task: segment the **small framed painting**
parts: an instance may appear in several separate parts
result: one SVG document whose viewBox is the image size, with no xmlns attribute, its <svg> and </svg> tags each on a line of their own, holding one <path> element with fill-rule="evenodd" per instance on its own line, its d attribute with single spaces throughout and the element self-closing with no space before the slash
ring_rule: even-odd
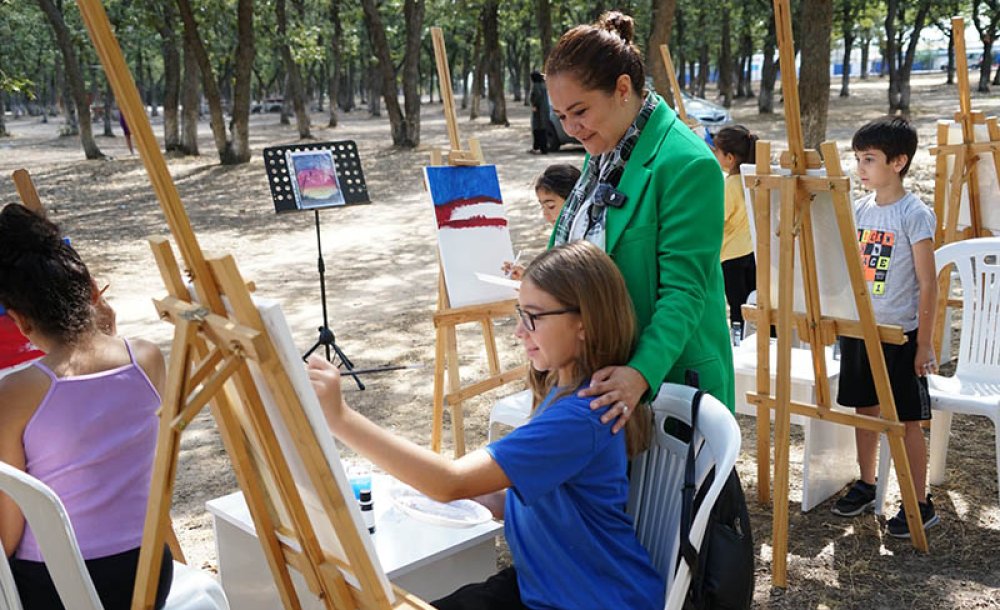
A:
<svg viewBox="0 0 1000 610">
<path fill-rule="evenodd" d="M 301 210 L 305 210 L 345 205 L 345 199 L 339 183 L 332 153 L 328 150 L 305 150 L 297 151 L 287 150 L 286 155 L 287 166 L 290 175 L 294 192 L 296 207 Z"/>
</svg>

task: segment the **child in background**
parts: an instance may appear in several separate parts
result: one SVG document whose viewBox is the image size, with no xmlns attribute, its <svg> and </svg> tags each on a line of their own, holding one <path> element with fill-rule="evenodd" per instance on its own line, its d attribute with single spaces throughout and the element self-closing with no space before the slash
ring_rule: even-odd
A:
<svg viewBox="0 0 1000 610">
<path fill-rule="evenodd" d="M 931 419 L 926 374 L 936 372 L 937 363 L 931 341 L 937 293 L 933 238 L 936 224 L 933 211 L 902 185 L 917 147 L 917 131 L 902 117 L 888 117 L 865 124 L 853 137 L 858 176 L 863 187 L 874 192 L 855 203 L 855 215 L 863 266 L 877 323 L 902 326 L 908 341 L 901 345 L 882 344 L 894 402 L 899 418 L 905 425 L 904 445 L 919 502 L 920 518 L 925 529 L 940 522 L 926 488 L 927 451 L 920 421 Z M 859 414 L 878 417 L 880 410 L 864 342 L 858 339 L 841 337 L 841 361 L 838 403 L 856 408 Z M 856 432 L 857 454 L 861 477 L 832 507 L 832 512 L 840 516 L 855 516 L 874 506 L 878 433 L 857 428 Z M 910 538 L 903 508 L 887 524 L 889 536 Z"/>
<path fill-rule="evenodd" d="M 565 202 L 582 173 L 577 167 L 567 164 L 555 164 L 549 166 L 539 175 L 534 184 L 535 192 L 545 220 L 550 224 L 554 224 L 558 218 Z M 508 262 L 503 265 L 502 271 L 513 279 L 518 280 L 523 276 L 524 266 L 512 262 Z"/>
<path fill-rule="evenodd" d="M 577 167 L 567 164 L 555 164 L 547 167 L 536 180 L 534 185 L 536 196 L 541 207 L 543 216 L 549 224 L 555 224 L 565 202 L 582 173 Z"/>
<path fill-rule="evenodd" d="M 336 367 L 319 357 L 309 359 L 309 375 L 334 435 L 385 471 L 440 502 L 473 497 L 503 519 L 514 565 L 479 584 L 468 585 L 432 605 L 441 609 L 596 608 L 663 609 L 665 584 L 636 538 L 631 517 L 624 510 L 628 498 L 627 457 L 643 450 L 650 439 L 651 414 L 643 403 L 625 425 L 625 434 L 614 434 L 600 419 L 609 407 L 591 410 L 589 400 L 578 395 L 598 369 L 627 362 L 634 347 L 636 323 L 624 279 L 610 258 L 594 244 L 580 240 L 544 252 L 527 267 L 518 297 L 516 336 L 523 342 L 531 368 L 530 382 L 534 393 L 534 410 L 528 422 L 501 439 L 455 460 L 414 444 L 384 430 L 344 404 Z"/>
<path fill-rule="evenodd" d="M 758 137 L 741 125 L 721 129 L 714 138 L 714 153 L 726 175 L 724 196 L 725 208 L 725 218 L 723 242 L 721 256 L 726 296 L 732 325 L 739 323 L 741 339 L 745 329 L 741 308 L 756 287 L 756 268 L 740 170 L 741 163 L 755 163 L 755 147 Z"/>
<path fill-rule="evenodd" d="M 20 332 L 46 355 L 41 360 L 0 378 L 0 460 L 28 473 L 52 488 L 66 506 L 83 558 L 105 609 L 125 610 L 130 607 L 151 479 L 158 424 L 156 412 L 165 375 L 164 359 L 158 348 L 149 342 L 112 337 L 99 327 L 99 291 L 84 262 L 60 236 L 57 226 L 17 203 L 0 210 L 0 302 Z M 0 538 L 7 556 L 24 608 L 63 608 L 34 535 L 16 504 L 0 493 Z M 173 567 L 169 552 L 165 547 L 156 607 L 162 607 L 170 587 Z"/>
</svg>

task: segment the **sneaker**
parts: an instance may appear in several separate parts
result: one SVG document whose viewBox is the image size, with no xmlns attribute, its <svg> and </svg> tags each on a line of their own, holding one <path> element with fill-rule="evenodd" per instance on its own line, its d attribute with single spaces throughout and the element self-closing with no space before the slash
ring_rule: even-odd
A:
<svg viewBox="0 0 1000 610">
<path fill-rule="evenodd" d="M 876 486 L 862 481 L 858 479 L 851 487 L 846 494 L 839 498 L 831 509 L 833 514 L 844 517 L 852 517 L 874 508 L 876 493 Z"/>
<path fill-rule="evenodd" d="M 890 536 L 906 539 L 910 538 L 910 532 L 907 525 L 905 511 L 902 506 L 896 516 L 889 520 L 887 524 L 887 530 Z M 925 530 L 936 525 L 940 522 L 940 518 L 936 513 L 929 494 L 926 503 L 918 503 L 921 519 Z"/>
</svg>

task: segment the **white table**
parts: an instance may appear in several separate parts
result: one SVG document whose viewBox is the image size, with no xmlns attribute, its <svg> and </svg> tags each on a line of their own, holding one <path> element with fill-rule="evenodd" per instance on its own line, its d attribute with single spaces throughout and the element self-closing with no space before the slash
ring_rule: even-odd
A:
<svg viewBox="0 0 1000 610">
<path fill-rule="evenodd" d="M 391 582 L 428 601 L 440 598 L 469 583 L 482 581 L 497 572 L 495 537 L 502 532 L 502 524 L 494 521 L 466 528 L 433 525 L 410 517 L 395 507 L 387 493 L 392 480 L 384 475 L 374 475 L 373 484 L 376 531 L 372 536 L 378 558 Z M 232 608 L 242 610 L 280 610 L 281 602 L 241 491 L 208 501 L 206 505 L 213 517 L 221 581 Z M 291 568 L 293 580 L 305 610 L 320 610 L 324 606 L 308 589 L 302 576 Z"/>
<path fill-rule="evenodd" d="M 791 424 L 802 426 L 804 434 L 803 475 L 801 511 L 807 512 L 833 495 L 858 476 L 858 471 L 853 428 L 799 415 L 791 414 Z M 746 402 L 746 392 L 756 392 L 756 335 L 750 335 L 743 340 L 740 346 L 733 349 L 736 380 L 736 412 L 756 417 L 757 409 Z M 792 401 L 815 404 L 815 385 L 812 358 L 810 349 L 793 348 L 791 361 Z M 836 400 L 840 361 L 834 359 L 832 347 L 826 347 L 826 366 L 832 400 Z M 777 352 L 775 339 L 771 339 L 770 364 L 771 384 L 774 392 Z"/>
</svg>

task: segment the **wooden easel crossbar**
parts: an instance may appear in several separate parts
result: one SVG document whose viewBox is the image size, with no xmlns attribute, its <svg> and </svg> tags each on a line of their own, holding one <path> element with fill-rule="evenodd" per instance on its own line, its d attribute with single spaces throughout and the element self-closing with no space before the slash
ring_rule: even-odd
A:
<svg viewBox="0 0 1000 610">
<path fill-rule="evenodd" d="M 820 157 L 804 148 L 799 111 L 798 91 L 794 70 L 781 72 L 788 136 L 787 175 L 774 172 L 770 165 L 770 142 L 757 142 L 756 175 L 745 178 L 754 195 L 753 205 L 757 238 L 757 306 L 744 306 L 744 316 L 758 324 L 756 392 L 747 393 L 748 402 L 757 406 L 758 497 L 761 502 L 769 501 L 770 475 L 770 408 L 775 410 L 775 453 L 772 582 L 777 587 L 787 586 L 790 413 L 887 434 L 901 490 L 914 547 L 926 552 L 927 543 L 917 507 L 917 500 L 903 442 L 904 427 L 897 416 L 880 341 L 903 343 L 901 328 L 876 324 L 860 261 L 848 179 L 843 175 L 835 143 L 826 143 L 820 146 L 827 176 L 806 176 L 807 171 Z M 839 335 L 863 339 L 871 365 L 882 415 L 881 419 L 833 410 L 823 350 Z M 820 193 L 831 198 L 843 258 L 850 280 L 851 292 L 858 319 L 850 322 L 823 314 L 814 237 L 814 201 Z M 800 338 L 811 346 L 816 392 L 816 405 L 791 401 L 792 335 L 797 323 Z M 773 0 L 782 65 L 794 65 L 794 49 L 788 0 Z M 778 277 L 772 279 L 772 193 L 778 193 Z M 768 329 L 775 325 L 777 332 L 777 361 L 775 387 L 772 393 L 769 367 L 771 346 Z M 804 311 L 796 311 L 796 248 L 799 253 L 799 275 L 804 296 Z M 772 282 L 777 282 L 777 304 L 772 306 Z"/>
<path fill-rule="evenodd" d="M 439 263 L 437 309 L 433 317 L 435 329 L 435 362 L 432 425 L 432 449 L 440 453 L 442 444 L 444 403 L 448 404 L 451 414 L 455 456 L 461 456 L 466 452 L 462 402 L 509 383 L 524 380 L 528 371 L 525 364 L 501 371 L 493 325 L 494 319 L 509 317 L 515 314 L 514 299 L 491 303 L 452 308 L 450 304 L 443 269 Z M 480 165 L 484 160 L 478 140 L 469 139 L 469 149 L 461 149 L 448 61 L 441 27 L 431 27 L 431 34 L 449 138 L 450 149 L 445 156 L 438 149 L 432 150 L 431 165 Z M 456 327 L 465 323 L 480 323 L 486 352 L 489 376 L 465 386 L 461 382 Z M 445 394 L 445 380 L 449 388 Z"/>
<path fill-rule="evenodd" d="M 302 574 L 308 587 L 327 609 L 352 608 L 387 610 L 391 608 L 430 608 L 420 600 L 391 586 L 374 559 L 371 544 L 345 499 L 346 478 L 340 482 L 305 412 L 302 401 L 275 346 L 275 339 L 267 328 L 232 257 L 204 258 L 144 111 L 143 105 L 100 1 L 78 0 L 81 15 L 121 108 L 132 129 L 141 156 L 192 284 L 189 290 L 169 242 L 164 237 L 150 240 L 168 295 L 155 303 L 161 317 L 175 325 L 150 492 L 132 610 L 152 609 L 165 535 L 183 430 L 205 404 L 209 405 L 246 500 L 284 608 L 291 610 L 303 607 L 292 581 L 290 566 Z M 276 440 L 276 424 L 267 410 L 269 404 L 280 416 L 277 421 L 294 442 L 292 454 Z M 318 526 L 334 531 L 339 548 L 332 550 L 320 543 Z M 310 486 L 308 503 L 300 486 Z M 303 476 L 297 479 L 291 459 Z"/>
</svg>

